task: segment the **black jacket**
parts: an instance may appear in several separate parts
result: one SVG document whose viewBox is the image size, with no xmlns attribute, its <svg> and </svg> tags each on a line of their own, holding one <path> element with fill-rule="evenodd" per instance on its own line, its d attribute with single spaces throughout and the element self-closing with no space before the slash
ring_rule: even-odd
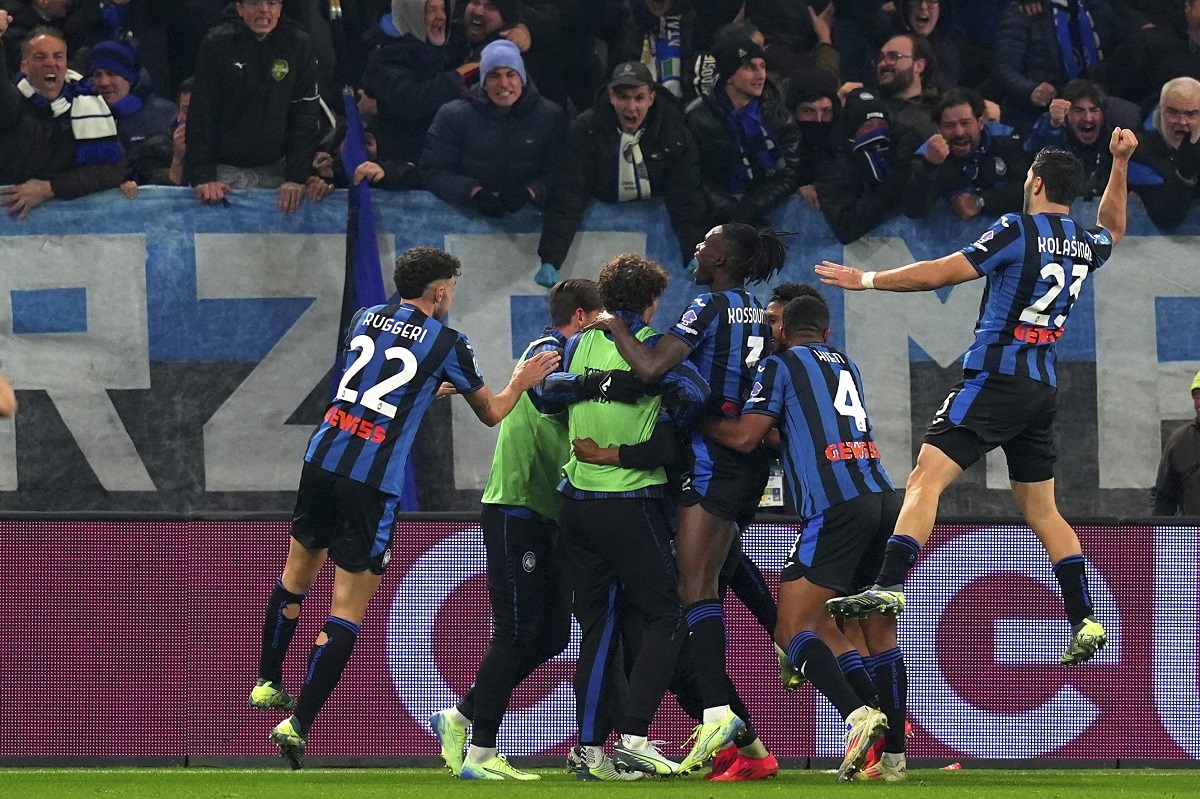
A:
<svg viewBox="0 0 1200 799">
<path fill-rule="evenodd" d="M 1128 169 L 1128 189 L 1139 196 L 1152 222 L 1162 230 L 1169 231 L 1179 226 L 1185 219 L 1200 186 L 1200 144 L 1182 143 L 1178 149 L 1172 149 L 1153 127 L 1137 132 L 1138 144 Z"/>
<path fill-rule="evenodd" d="M 921 145 L 910 160 L 909 175 L 902 201 L 903 212 L 910 218 L 919 218 L 926 215 L 938 197 L 948 197 L 966 192 L 978 194 L 985 202 L 987 213 L 994 216 L 1018 211 L 1022 208 L 1024 180 L 1032 159 L 1024 150 L 1021 140 L 1008 126 L 988 121 L 985 126 L 975 159 L 965 159 L 951 155 L 940 165 L 933 165 L 924 158 L 926 145 Z M 974 179 L 970 177 L 972 160 L 977 169 Z"/>
<path fill-rule="evenodd" d="M 31 179 L 49 180 L 55 197 L 69 199 L 117 187 L 124 181 L 127 170 L 127 162 L 81 166 L 75 165 L 76 141 L 72 129 L 70 112 L 54 117 L 49 109 L 39 108 L 23 96 L 3 69 L 4 46 L 0 44 L 0 115 L 0 184 L 19 184 Z"/>
<path fill-rule="evenodd" d="M 843 245 L 857 240 L 899 212 L 901 199 L 908 177 L 906 170 L 908 165 L 900 158 L 893 156 L 898 162 L 893 172 L 880 183 L 875 180 L 862 157 L 850 151 L 847 146 L 821 165 L 816 185 L 821 210 L 834 234 Z"/>
<path fill-rule="evenodd" d="M 430 126 L 419 165 L 421 179 L 426 188 L 447 202 L 467 203 L 474 187 L 479 186 L 490 192 L 519 186 L 533 188 L 537 195 L 536 204 L 541 205 L 546 195 L 548 181 L 556 161 L 565 126 L 565 114 L 560 107 L 540 96 L 532 85 L 526 85 L 519 100 L 505 114 L 493 107 L 483 95 L 456 100 L 440 108 Z"/>
<path fill-rule="evenodd" d="M 541 261 L 560 267 L 572 243 L 589 200 L 593 198 L 606 202 L 616 202 L 620 133 L 615 111 L 605 91 L 600 94 L 594 106 L 577 117 L 570 125 L 561 167 L 554 176 L 545 209 L 543 229 L 538 250 Z M 643 124 L 640 146 L 653 197 L 663 197 L 685 262 L 689 261 L 696 246 L 706 233 L 705 204 L 698 162 L 698 153 L 678 102 L 664 89 L 660 88 Z"/>
<path fill-rule="evenodd" d="M 753 223 L 794 193 L 799 186 L 800 132 L 795 119 L 782 102 L 778 92 L 769 82 L 760 101 L 759 115 L 772 135 L 784 161 L 784 166 L 773 174 L 750 185 L 740 201 L 729 192 L 735 165 L 741 158 L 733 130 L 726 121 L 726 114 L 714 93 L 704 93 L 688 106 L 686 119 L 688 127 L 699 146 L 702 179 L 712 223 L 734 221 Z M 719 83 L 714 92 L 724 92 L 724 85 Z"/>
<path fill-rule="evenodd" d="M 419 161 L 427 131 L 437 111 L 447 103 L 466 96 L 462 75 L 456 71 L 466 57 L 467 45 L 457 28 L 450 27 L 446 44 L 435 46 L 408 34 L 390 40 L 369 55 L 362 83 L 364 90 L 378 101 L 377 138 L 381 157 L 412 163 Z"/>
<path fill-rule="evenodd" d="M 1152 513 L 1156 516 L 1174 516 L 1177 510 L 1185 516 L 1200 516 L 1200 419 L 1194 419 L 1189 423 L 1177 429 L 1171 434 L 1161 459 L 1155 486 L 1152 492 L 1153 506 Z"/>
<path fill-rule="evenodd" d="M 260 41 L 240 19 L 224 23 L 211 30 L 200 45 L 186 132 L 185 177 L 193 186 L 216 180 L 216 164 L 259 168 L 285 159 L 284 175 L 287 181 L 302 183 L 312 174 L 312 162 L 321 134 L 322 114 L 317 87 L 317 64 L 310 38 L 295 24 L 281 17 L 277 28 Z"/>
</svg>

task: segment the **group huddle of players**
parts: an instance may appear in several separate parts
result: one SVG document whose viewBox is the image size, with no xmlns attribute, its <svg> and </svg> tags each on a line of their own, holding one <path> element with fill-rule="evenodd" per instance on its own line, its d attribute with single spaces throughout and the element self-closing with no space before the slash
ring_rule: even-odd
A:
<svg viewBox="0 0 1200 799">
<path fill-rule="evenodd" d="M 456 258 L 433 248 L 415 248 L 396 259 L 397 302 L 359 312 L 347 334 L 347 369 L 306 453 L 287 563 L 266 605 L 258 682 L 249 696 L 252 707 L 292 712 L 270 734 L 283 757 L 300 769 L 310 728 L 349 659 L 365 609 L 388 563 L 403 468 L 419 420 L 437 396 L 461 393 L 482 422 L 502 425 L 481 513 L 494 632 L 471 689 L 456 706 L 434 714 L 429 723 L 448 767 L 458 778 L 534 780 L 539 775 L 514 768 L 496 748 L 496 736 L 513 690 L 531 671 L 566 648 L 572 613 L 583 631 L 574 683 L 579 741 L 568 762 L 580 780 L 625 780 L 689 773 L 712 761 L 709 779 L 728 782 L 773 776 L 780 767 L 756 733 L 726 669 L 723 595 L 731 587 L 774 638 L 786 687 L 808 681 L 830 700 L 847 724 L 839 779 L 904 780 L 906 671 L 895 633 L 905 578 L 932 531 L 940 493 L 995 446 L 1006 453 L 1014 499 L 1051 559 L 1073 630 L 1061 663 L 1086 663 L 1107 641 L 1094 613 L 1078 537 L 1057 512 L 1054 496 L 1055 344 L 1085 278 L 1106 261 L 1125 230 L 1125 167 L 1137 141 L 1119 128 L 1110 142 L 1115 164 L 1093 228 L 1079 226 L 1068 214 L 1085 178 L 1077 158 L 1059 149 L 1042 150 L 1025 178 L 1025 213 L 1005 215 L 968 247 L 943 258 L 876 273 L 825 262 L 815 268 L 821 282 L 847 290 L 925 291 L 986 277 L 975 342 L 964 356 L 964 375 L 933 418 L 901 502 L 879 460 L 859 371 L 847 355 L 831 347 L 829 306 L 817 290 L 793 284 L 777 286 L 765 308 L 745 285 L 769 281 L 784 265 L 785 249 L 777 233 L 735 223 L 714 228 L 696 250 L 695 283 L 706 288 L 662 335 L 648 327 L 669 277 L 663 267 L 636 254 L 620 255 L 603 266 L 597 281 L 566 279 L 549 292 L 550 326 L 525 351 L 508 385 L 495 395 L 484 385 L 466 337 L 444 325 L 460 267 Z M 754 517 L 774 456 L 780 456 L 800 521 L 798 538 L 782 564 L 777 606 L 756 567 L 741 552 L 739 537 Z M 327 556 L 337 565 L 330 617 L 313 643 L 298 700 L 283 688 L 282 665 L 306 593 Z M 648 739 L 649 726 L 667 689 L 697 722 L 687 756 L 675 762 Z"/>
</svg>

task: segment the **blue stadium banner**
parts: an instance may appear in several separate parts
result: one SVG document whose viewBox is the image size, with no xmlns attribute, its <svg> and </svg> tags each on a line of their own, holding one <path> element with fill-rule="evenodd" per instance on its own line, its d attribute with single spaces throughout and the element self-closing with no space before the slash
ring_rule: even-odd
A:
<svg viewBox="0 0 1200 799">
<path fill-rule="evenodd" d="M 18 419 L 0 423 L 0 509 L 205 511 L 290 510 L 305 441 L 323 410 L 345 279 L 347 195 L 343 190 L 288 217 L 276 212 L 273 192 L 232 192 L 230 206 L 200 206 L 187 189 L 144 188 L 133 201 L 112 193 L 40 206 L 24 222 L 0 218 L 0 279 L 7 302 L 0 302 L 0 359 L 22 402 Z M 1060 345 L 1059 487 L 1066 514 L 1126 516 L 1144 513 L 1165 433 L 1194 414 L 1187 388 L 1200 365 L 1200 270 L 1195 257 L 1200 211 L 1171 236 L 1159 235 L 1137 204 L 1131 202 L 1129 231 L 1110 262 L 1086 283 Z M 545 291 L 532 282 L 541 217 L 532 208 L 495 222 L 447 205 L 425 193 L 372 192 L 380 273 L 389 293 L 394 255 L 417 244 L 446 248 L 464 261 L 450 322 L 470 337 L 485 376 L 494 389 L 502 387 L 521 349 L 545 324 Z M 885 465 L 896 481 L 908 472 L 925 426 L 956 380 L 978 310 L 981 280 L 933 294 L 825 293 L 831 304 L 835 345 L 846 348 L 862 371 Z M 821 216 L 793 198 L 769 222 L 794 232 L 782 280 L 816 283 L 811 266 L 824 258 L 878 270 L 950 252 L 971 242 L 992 220 L 958 221 L 945 212 L 920 221 L 895 218 L 852 246 L 837 244 Z M 458 398 L 435 404 L 414 449 L 413 462 L 423 510 L 473 509 L 485 480 L 495 436 Z M 655 324 L 667 327 L 697 291 L 683 270 L 664 208 L 652 201 L 620 207 L 593 203 L 561 274 L 595 277 L 606 258 L 627 250 L 649 253 L 673 272 Z M 941 507 L 947 515 L 1011 513 L 1003 454 L 996 452 L 949 491 Z M 1076 214 L 1090 225 L 1095 205 L 1079 205 Z M 754 287 L 764 300 L 770 287 Z"/>
</svg>

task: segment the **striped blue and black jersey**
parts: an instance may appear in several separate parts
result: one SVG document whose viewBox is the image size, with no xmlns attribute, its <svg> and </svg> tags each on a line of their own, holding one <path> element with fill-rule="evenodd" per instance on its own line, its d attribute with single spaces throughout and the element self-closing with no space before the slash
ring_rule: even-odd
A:
<svg viewBox="0 0 1200 799">
<path fill-rule="evenodd" d="M 742 289 L 731 289 L 720 292 L 700 295 L 692 302 L 669 332 L 693 348 L 689 359 L 711 388 L 710 405 L 719 407 L 731 402 L 736 409 L 745 400 L 760 358 L 771 352 L 771 331 L 763 307 L 755 296 Z"/>
<path fill-rule="evenodd" d="M 861 377 L 856 366 L 842 353 L 823 344 L 805 344 L 767 358 L 760 367 L 742 413 L 767 415 L 775 418 L 783 443 L 783 465 L 800 516 L 809 519 L 827 508 L 864 494 L 886 492 L 893 488 L 881 462 L 866 409 Z"/>
<path fill-rule="evenodd" d="M 1082 228 L 1069 216 L 1051 213 L 1032 215 L 1006 214 L 962 252 L 986 280 L 975 339 L 964 358 L 964 369 L 1031 378 L 1055 386 L 1055 343 L 1063 335 L 1065 323 L 1087 276 L 1105 263 L 1112 253 L 1113 239 L 1103 228 Z"/>
<path fill-rule="evenodd" d="M 429 317 L 412 305 L 395 303 L 359 310 L 347 333 L 345 367 L 335 396 L 310 442 L 304 459 L 324 469 L 399 496 L 402 490 L 405 464 L 419 424 L 442 382 L 451 382 L 460 393 L 471 393 L 484 385 L 467 337 Z"/>
</svg>

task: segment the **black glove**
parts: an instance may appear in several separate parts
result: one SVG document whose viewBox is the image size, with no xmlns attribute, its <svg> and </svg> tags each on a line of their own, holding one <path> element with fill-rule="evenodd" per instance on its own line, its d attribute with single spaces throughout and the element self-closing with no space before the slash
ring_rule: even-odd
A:
<svg viewBox="0 0 1200 799">
<path fill-rule="evenodd" d="M 1200 143 L 1194 144 L 1186 140 L 1178 148 L 1174 161 L 1180 175 L 1186 182 L 1193 183 L 1200 175 Z"/>
<path fill-rule="evenodd" d="M 482 215 L 486 217 L 502 217 L 505 212 L 504 206 L 500 198 L 495 194 L 484 189 L 475 194 L 471 199 L 472 204 L 477 211 Z"/>
<path fill-rule="evenodd" d="M 654 387 L 643 383 L 632 371 L 618 370 L 590 372 L 582 380 L 582 392 L 586 398 L 600 397 L 612 402 L 631 404 L 647 394 L 653 393 Z"/>
<path fill-rule="evenodd" d="M 531 198 L 527 189 L 523 186 L 517 186 L 502 190 L 499 194 L 499 199 L 503 206 L 506 212 L 511 213 L 516 212 L 530 202 Z"/>
</svg>

